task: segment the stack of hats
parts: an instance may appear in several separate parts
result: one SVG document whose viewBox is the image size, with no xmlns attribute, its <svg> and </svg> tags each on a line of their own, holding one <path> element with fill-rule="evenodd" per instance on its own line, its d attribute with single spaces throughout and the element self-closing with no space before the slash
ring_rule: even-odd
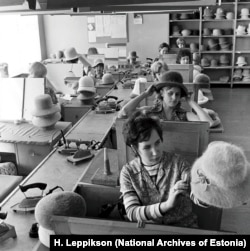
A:
<svg viewBox="0 0 250 251">
<path fill-rule="evenodd" d="M 236 69 L 234 70 L 233 79 L 235 81 L 241 81 L 242 79 L 242 69 Z"/>
<path fill-rule="evenodd" d="M 241 67 L 242 66 L 248 65 L 247 64 L 246 60 L 244 56 L 238 56 L 236 64 Z"/>
<path fill-rule="evenodd" d="M 210 62 L 208 58 L 207 57 L 203 57 L 201 60 L 201 66 L 204 67 L 209 67 L 210 66 Z"/>
<path fill-rule="evenodd" d="M 209 6 L 207 6 L 204 10 L 204 15 L 203 16 L 205 20 L 213 19 L 213 13 Z"/>
<path fill-rule="evenodd" d="M 224 37 L 220 37 L 219 40 L 219 44 L 222 51 L 226 51 L 230 50 L 230 48 L 231 44 L 226 40 L 228 39 Z"/>
<path fill-rule="evenodd" d="M 96 94 L 96 89 L 95 87 L 93 78 L 89 76 L 84 76 L 79 79 L 79 86 L 76 92 L 80 94 L 76 97 L 83 103 L 92 103 Z"/>
<path fill-rule="evenodd" d="M 216 16 L 215 19 L 225 19 L 225 17 L 224 10 L 220 7 L 218 8 L 217 9 L 215 15 Z"/>
<path fill-rule="evenodd" d="M 115 81 L 112 74 L 110 73 L 105 73 L 102 78 L 102 84 L 105 85 L 112 85 L 116 82 Z"/>
<path fill-rule="evenodd" d="M 226 19 L 231 20 L 235 19 L 234 18 L 234 13 L 232 12 L 227 12 L 226 15 Z"/>
<path fill-rule="evenodd" d="M 241 19 L 249 19 L 249 9 L 247 8 L 242 8 L 241 11 L 241 15 L 240 13 Z"/>
<path fill-rule="evenodd" d="M 176 25 L 175 24 L 172 28 L 172 35 L 175 36 L 180 36 L 181 35 L 180 32 L 180 27 Z"/>
<path fill-rule="evenodd" d="M 37 96 L 34 101 L 34 108 L 32 112 L 31 112 L 33 117 L 32 120 L 33 125 L 45 129 L 53 129 L 58 120 L 61 118 L 60 107 L 58 104 L 54 104 L 53 105 L 51 96 L 48 94 L 43 94 Z"/>
<path fill-rule="evenodd" d="M 246 26 L 245 26 L 241 24 L 239 24 L 236 30 L 236 35 L 246 35 Z"/>
<path fill-rule="evenodd" d="M 250 82 L 250 69 L 244 69 L 242 73 L 243 76 L 242 81 L 245 82 Z"/>
<path fill-rule="evenodd" d="M 52 216 L 59 216 L 72 217 L 85 218 L 87 211 L 87 207 L 85 199 L 80 195 L 74 192 L 68 191 L 64 191 L 60 192 L 55 192 L 48 195 L 42 198 L 37 204 L 35 208 L 35 218 L 39 226 L 38 235 L 39 235 L 39 239 L 46 247 L 50 247 L 50 235 L 55 235 L 55 232 L 53 226 L 52 220 Z"/>
<path fill-rule="evenodd" d="M 210 51 L 216 51 L 220 49 L 219 43 L 218 39 L 216 39 L 212 38 L 208 40 L 208 47 Z"/>
<path fill-rule="evenodd" d="M 229 66 L 230 62 L 229 57 L 226 55 L 221 55 L 219 59 L 220 66 Z"/>
</svg>

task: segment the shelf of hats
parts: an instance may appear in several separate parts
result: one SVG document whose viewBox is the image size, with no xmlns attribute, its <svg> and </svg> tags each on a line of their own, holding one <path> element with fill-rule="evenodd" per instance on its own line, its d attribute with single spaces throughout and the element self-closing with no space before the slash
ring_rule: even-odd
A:
<svg viewBox="0 0 250 251">
<path fill-rule="evenodd" d="M 221 3 L 214 6 L 203 7 L 191 14 L 184 13 L 178 14 L 175 13 L 170 15 L 170 42 L 171 50 L 177 50 L 176 41 L 181 38 L 185 40 L 185 47 L 189 47 L 192 53 L 197 52 L 199 53 L 201 59 L 200 63 L 203 68 L 203 72 L 209 76 L 211 80 L 211 84 L 226 84 L 233 87 L 233 84 L 249 84 L 250 82 L 248 76 L 239 78 L 239 72 L 246 74 L 248 74 L 250 66 L 250 13 L 250 1 L 243 0 L 222 0 Z M 235 70 L 237 78 L 235 80 Z"/>
</svg>

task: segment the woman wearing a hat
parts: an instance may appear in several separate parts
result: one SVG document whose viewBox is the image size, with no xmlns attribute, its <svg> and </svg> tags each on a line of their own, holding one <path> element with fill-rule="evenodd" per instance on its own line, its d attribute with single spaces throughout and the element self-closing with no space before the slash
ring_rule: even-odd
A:
<svg viewBox="0 0 250 251">
<path fill-rule="evenodd" d="M 140 67 L 140 62 L 138 61 L 137 60 L 138 57 L 136 51 L 130 51 L 128 57 L 127 56 L 128 63 L 132 68 L 136 68 Z"/>
<path fill-rule="evenodd" d="M 160 81 L 156 84 L 150 86 L 146 91 L 142 93 L 138 96 L 127 103 L 121 110 L 118 115 L 118 117 L 123 117 L 130 116 L 136 109 L 143 110 L 148 114 L 157 115 L 160 119 L 170 121 L 205 121 L 209 123 L 210 127 L 214 127 L 214 122 L 208 114 L 194 101 L 189 97 L 187 89 L 183 83 L 183 79 L 180 73 L 173 71 L 166 72 L 160 77 Z M 152 95 L 156 91 L 156 99 L 153 106 L 146 106 L 137 108 L 142 100 Z M 188 112 L 181 108 L 181 98 L 185 98 L 187 102 L 194 112 Z"/>
<path fill-rule="evenodd" d="M 188 183 L 190 170 L 189 164 L 179 155 L 163 151 L 163 138 L 162 129 L 158 119 L 148 116 L 141 112 L 137 111 L 125 123 L 123 129 L 124 140 L 134 153 L 135 157 L 133 160 L 123 166 L 120 175 L 120 189 L 123 195 L 123 199 L 126 212 L 128 219 L 135 222 L 144 221 L 148 221 L 160 224 L 188 227 L 197 227 L 197 217 L 192 211 L 192 204 L 189 195 L 189 187 Z"/>
</svg>

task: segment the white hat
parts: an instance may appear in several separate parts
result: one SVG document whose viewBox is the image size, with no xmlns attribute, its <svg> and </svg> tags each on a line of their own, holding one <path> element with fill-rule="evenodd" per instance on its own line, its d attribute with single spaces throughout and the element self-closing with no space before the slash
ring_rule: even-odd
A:
<svg viewBox="0 0 250 251">
<path fill-rule="evenodd" d="M 52 126 L 53 126 L 59 121 L 61 117 L 61 113 L 60 112 L 56 112 L 56 113 L 48 115 L 49 116 L 39 117 L 33 116 L 32 119 L 32 124 L 35 126 L 43 128 L 52 128 Z"/>
<path fill-rule="evenodd" d="M 68 61 L 73 60 L 79 58 L 79 54 L 77 53 L 75 48 L 73 47 L 69 47 L 71 48 L 65 49 L 64 53 L 65 59 L 65 61 Z"/>
<path fill-rule="evenodd" d="M 193 165 L 191 171 L 191 194 L 194 202 L 198 201 L 213 206 L 221 208 L 230 208 L 242 205 L 245 202 L 250 199 L 250 165 L 242 149 L 236 145 L 222 141 L 214 141 L 208 145 L 208 147 L 201 157 L 198 158 Z"/>
<path fill-rule="evenodd" d="M 79 82 L 79 86 L 77 91 L 78 93 L 84 91 L 93 92 L 91 93 L 96 93 L 96 88 L 94 86 L 94 81 L 92 77 L 88 76 L 84 76 L 80 78 Z"/>
</svg>

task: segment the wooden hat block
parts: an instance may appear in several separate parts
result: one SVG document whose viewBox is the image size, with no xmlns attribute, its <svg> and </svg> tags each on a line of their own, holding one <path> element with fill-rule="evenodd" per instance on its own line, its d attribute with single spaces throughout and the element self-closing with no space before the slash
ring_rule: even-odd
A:
<svg viewBox="0 0 250 251">
<path fill-rule="evenodd" d="M 102 148 L 97 154 L 93 160 L 91 165 L 95 166 L 99 166 L 94 174 L 91 178 L 91 182 L 94 184 L 110 186 L 117 186 L 119 177 L 118 162 L 117 156 L 112 155 L 108 153 L 108 149 L 106 148 Z"/>
</svg>

